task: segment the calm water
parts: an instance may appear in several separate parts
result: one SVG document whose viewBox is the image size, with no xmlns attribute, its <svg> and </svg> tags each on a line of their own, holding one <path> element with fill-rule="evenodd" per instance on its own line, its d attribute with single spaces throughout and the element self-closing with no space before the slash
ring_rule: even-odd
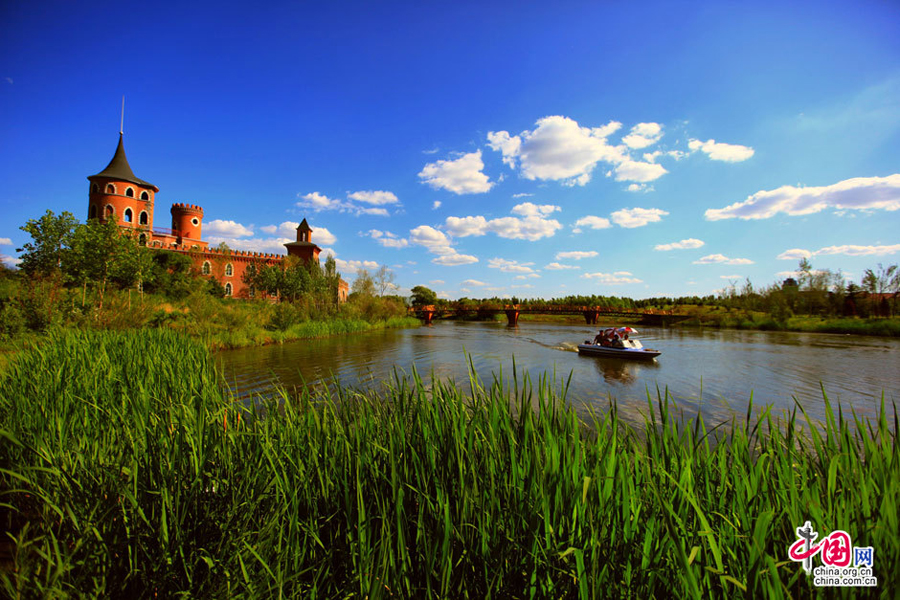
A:
<svg viewBox="0 0 900 600">
<path fill-rule="evenodd" d="M 543 373 L 562 381 L 572 374 L 568 397 L 576 406 L 592 405 L 602 410 L 615 397 L 626 418 L 637 421 L 645 408 L 648 388 L 655 398 L 657 386 L 669 392 L 689 415 L 701 411 L 705 417 L 727 418 L 735 411 L 744 413 L 752 390 L 754 404 L 772 404 L 777 409 L 792 409 L 796 397 L 814 418 L 823 418 L 822 385 L 831 400 L 853 405 L 858 414 L 873 416 L 884 392 L 886 401 L 900 400 L 900 340 L 839 335 L 748 331 L 642 328 L 638 337 L 646 347 L 662 351 L 662 355 L 651 363 L 579 356 L 575 346 L 597 332 L 587 326 L 528 322 L 511 329 L 503 323 L 439 322 L 429 327 L 379 332 L 222 352 L 218 355 L 231 388 L 241 396 L 270 392 L 275 382 L 291 387 L 304 384 L 320 385 L 336 377 L 341 385 L 359 388 L 379 388 L 395 368 L 410 373 L 413 364 L 426 379 L 432 371 L 442 379 L 454 380 L 468 387 L 468 354 L 481 379 L 490 383 L 493 373 L 512 374 L 513 356 L 518 370 L 527 370 L 534 381 Z"/>
</svg>

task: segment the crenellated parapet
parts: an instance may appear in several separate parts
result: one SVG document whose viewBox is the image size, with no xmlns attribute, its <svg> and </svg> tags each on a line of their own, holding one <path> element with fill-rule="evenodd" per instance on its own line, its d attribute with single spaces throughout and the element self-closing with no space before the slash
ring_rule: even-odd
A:
<svg viewBox="0 0 900 600">
<path fill-rule="evenodd" d="M 189 204 L 185 203 L 173 203 L 171 210 L 171 212 L 190 212 L 202 215 L 203 213 L 203 208 L 198 205 Z"/>
<path fill-rule="evenodd" d="M 220 250 L 219 248 L 211 247 L 203 251 L 206 253 L 216 255 L 223 257 L 253 261 L 263 260 L 270 261 L 279 261 L 284 259 L 285 255 L 270 253 L 265 253 L 243 250 Z"/>
</svg>

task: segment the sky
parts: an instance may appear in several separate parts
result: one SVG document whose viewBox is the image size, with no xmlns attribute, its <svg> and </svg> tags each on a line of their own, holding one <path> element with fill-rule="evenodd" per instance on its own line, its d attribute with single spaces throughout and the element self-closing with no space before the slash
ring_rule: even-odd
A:
<svg viewBox="0 0 900 600">
<path fill-rule="evenodd" d="M 402 295 L 421 284 L 446 297 L 545 297 L 587 294 L 645 297 L 711 294 L 733 283 L 768 286 L 792 275 L 801 257 L 859 283 L 865 269 L 900 262 L 900 3 L 890 0 L 843 2 L 444 2 L 86 3 L 8 0 L 0 6 L 0 256 L 15 265 L 18 248 L 30 238 L 19 227 L 49 210 L 87 218 L 88 176 L 102 171 L 116 150 L 124 95 L 124 140 L 129 163 L 137 176 L 159 187 L 159 208 L 181 201 L 204 207 L 203 239 L 235 248 L 280 253 L 303 217 L 313 229 L 312 241 L 334 255 L 344 279 L 352 283 L 358 269 L 388 266 Z"/>
</svg>

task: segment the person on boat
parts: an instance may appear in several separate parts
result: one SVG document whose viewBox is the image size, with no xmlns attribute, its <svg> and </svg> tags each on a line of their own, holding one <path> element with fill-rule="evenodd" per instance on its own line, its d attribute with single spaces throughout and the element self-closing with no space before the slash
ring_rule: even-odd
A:
<svg viewBox="0 0 900 600">
<path fill-rule="evenodd" d="M 618 348 L 623 348 L 626 346 L 625 345 L 622 340 L 618 334 L 619 333 L 614 333 L 616 334 L 613 334 L 612 346 Z M 627 333 L 626 335 L 626 340 L 627 338 Z"/>
</svg>

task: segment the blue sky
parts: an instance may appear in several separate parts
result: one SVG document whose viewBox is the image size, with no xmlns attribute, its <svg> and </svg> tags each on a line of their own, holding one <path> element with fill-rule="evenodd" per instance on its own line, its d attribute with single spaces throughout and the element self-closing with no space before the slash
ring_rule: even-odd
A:
<svg viewBox="0 0 900 600">
<path fill-rule="evenodd" d="M 352 282 L 357 267 L 391 267 L 402 292 L 423 284 L 447 297 L 601 295 L 651 296 L 707 294 L 748 277 L 757 286 L 781 280 L 807 255 L 816 268 L 841 269 L 857 283 L 866 267 L 900 261 L 900 3 L 880 1 L 803 3 L 763 2 L 455 2 L 209 3 L 4 2 L 0 8 L 0 250 L 8 264 L 27 237 L 18 226 L 50 209 L 86 218 L 88 176 L 103 170 L 116 148 L 122 95 L 126 97 L 125 146 L 135 175 L 160 187 L 159 207 L 183 201 L 204 206 L 204 238 L 239 248 L 278 252 L 304 216 L 314 229 L 313 241 L 334 254 L 345 279 Z"/>
</svg>

